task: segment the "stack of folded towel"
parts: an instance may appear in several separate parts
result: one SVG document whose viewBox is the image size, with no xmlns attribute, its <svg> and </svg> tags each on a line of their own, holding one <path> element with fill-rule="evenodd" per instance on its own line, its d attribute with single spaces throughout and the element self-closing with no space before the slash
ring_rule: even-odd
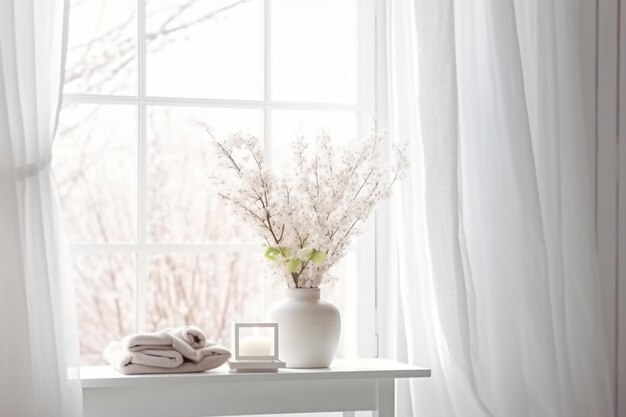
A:
<svg viewBox="0 0 626 417">
<path fill-rule="evenodd" d="M 192 326 L 185 326 L 180 328 L 168 329 L 159 332 L 138 334 L 125 337 L 119 342 L 113 342 L 103 351 L 103 356 L 108 363 L 121 373 L 128 374 L 201 372 L 221 366 L 230 358 L 231 354 L 229 350 L 208 340 L 202 330 Z"/>
</svg>

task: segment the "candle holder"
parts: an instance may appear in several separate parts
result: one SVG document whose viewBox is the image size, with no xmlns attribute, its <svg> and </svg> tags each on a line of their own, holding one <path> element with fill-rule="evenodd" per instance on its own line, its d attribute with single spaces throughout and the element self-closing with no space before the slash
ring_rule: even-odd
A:
<svg viewBox="0 0 626 417">
<path fill-rule="evenodd" d="M 240 373 L 276 372 L 280 368 L 285 368 L 285 362 L 280 361 L 278 348 L 279 344 L 279 332 L 278 323 L 264 323 L 260 322 L 248 323 L 240 323 L 233 323 L 232 336 L 234 351 L 234 359 L 229 361 L 230 371 Z M 253 330 L 254 334 L 242 338 L 241 331 L 243 329 Z M 272 333 L 272 337 L 260 336 L 261 331 L 271 329 Z"/>
</svg>

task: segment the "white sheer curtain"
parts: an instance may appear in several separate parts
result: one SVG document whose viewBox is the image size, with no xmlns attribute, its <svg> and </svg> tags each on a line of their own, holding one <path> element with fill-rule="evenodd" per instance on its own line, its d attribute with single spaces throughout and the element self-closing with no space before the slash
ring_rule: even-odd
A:
<svg viewBox="0 0 626 417">
<path fill-rule="evenodd" d="M 56 127 L 62 78 L 68 5 L 62 0 L 1 0 L 0 5 L 0 343 L 0 417 L 72 417 L 82 415 L 80 381 L 78 377 L 78 342 L 76 338 L 73 304 L 59 228 L 55 190 L 51 178 L 50 162 L 52 141 Z"/>
<path fill-rule="evenodd" d="M 612 382 L 598 280 L 595 238 L 593 175 L 590 148 L 592 126 L 586 126 L 588 106 L 582 93 L 581 10 L 584 0 L 455 0 L 395 0 L 387 2 L 389 97 L 389 127 L 392 137 L 410 139 L 411 172 L 392 202 L 393 218 L 402 220 L 393 228 L 391 255 L 393 269 L 386 285 L 383 355 L 434 368 L 432 379 L 413 382 L 399 390 L 400 409 L 417 416 L 525 416 L 614 416 Z"/>
</svg>

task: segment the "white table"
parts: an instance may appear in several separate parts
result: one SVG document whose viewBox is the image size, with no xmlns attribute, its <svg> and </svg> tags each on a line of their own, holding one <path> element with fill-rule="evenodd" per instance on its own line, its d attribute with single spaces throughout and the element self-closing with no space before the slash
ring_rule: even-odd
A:
<svg viewBox="0 0 626 417">
<path fill-rule="evenodd" d="M 431 370 L 380 359 L 359 359 L 355 360 L 335 360 L 329 369 L 285 369 L 273 374 L 232 374 L 226 366 L 208 372 L 191 374 L 147 375 L 124 376 L 106 366 L 81 368 L 85 417 L 192 417 L 311 412 L 346 412 L 371 410 L 380 417 L 393 417 L 395 410 L 395 379 L 429 377 Z"/>
</svg>

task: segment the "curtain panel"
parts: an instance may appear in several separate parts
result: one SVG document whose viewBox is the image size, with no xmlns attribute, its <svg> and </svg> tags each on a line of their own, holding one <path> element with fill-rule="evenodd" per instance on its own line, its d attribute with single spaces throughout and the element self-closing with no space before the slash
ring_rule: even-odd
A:
<svg viewBox="0 0 626 417">
<path fill-rule="evenodd" d="M 391 218 L 403 221 L 392 226 L 391 265 L 381 324 L 385 329 L 383 355 L 434 368 L 431 381 L 416 381 L 399 390 L 400 409 L 415 416 L 614 416 L 614 392 L 598 274 L 594 205 L 593 128 L 583 85 L 584 52 L 581 26 L 583 1 L 535 0 L 396 0 L 387 2 L 387 68 L 389 75 L 389 130 L 392 138 L 409 140 L 410 174 L 393 198 Z"/>
<path fill-rule="evenodd" d="M 56 128 L 61 94 L 67 22 L 67 3 L 62 0 L 1 0 L 0 5 L 0 374 L 0 416 L 15 417 L 30 416 L 72 417 L 82 415 L 78 346 L 75 328 L 74 305 L 59 221 L 56 189 L 52 181 L 50 165 L 52 142 Z"/>
</svg>

